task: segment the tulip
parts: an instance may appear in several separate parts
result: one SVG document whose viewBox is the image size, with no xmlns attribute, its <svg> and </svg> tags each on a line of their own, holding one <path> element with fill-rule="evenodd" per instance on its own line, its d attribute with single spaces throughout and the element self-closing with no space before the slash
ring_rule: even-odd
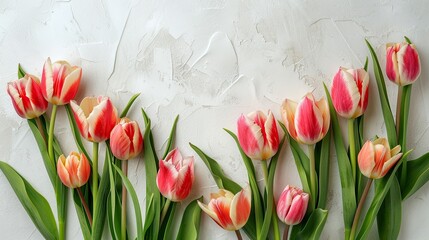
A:
<svg viewBox="0 0 429 240">
<path fill-rule="evenodd" d="M 251 208 L 251 191 L 249 185 L 235 195 L 229 191 L 224 189 L 220 189 L 218 193 L 212 193 L 210 196 L 211 199 L 208 205 L 206 205 L 198 201 L 200 208 L 212 218 L 218 225 L 226 230 L 235 231 L 243 227 L 246 223 L 249 217 Z"/>
<path fill-rule="evenodd" d="M 255 160 L 266 160 L 271 158 L 278 151 L 280 139 L 277 123 L 275 118 L 271 111 L 268 112 L 268 117 L 266 117 L 264 113 L 260 111 L 250 113 L 246 116 L 242 114 L 237 122 L 238 134 L 238 139 L 241 146 L 246 155 Z"/>
<path fill-rule="evenodd" d="M 44 65 L 42 75 L 41 83 L 42 93 L 45 99 L 49 102 L 55 105 L 64 105 L 69 103 L 75 96 L 78 90 L 82 74 L 82 68 L 75 66 L 71 66 L 68 62 L 64 61 L 58 61 L 52 64 L 50 58 L 48 58 Z"/>
<path fill-rule="evenodd" d="M 137 122 L 131 120 L 127 118 L 123 118 L 113 129 L 110 134 L 110 145 L 113 155 L 117 158 L 121 160 L 127 160 L 135 157 L 142 151 L 143 145 L 143 138 L 138 125 Z"/>
<path fill-rule="evenodd" d="M 57 165 L 57 169 L 58 175 L 63 184 L 70 188 L 78 188 L 86 184 L 89 178 L 91 170 L 89 163 L 85 155 L 81 153 L 80 154 L 76 152 L 71 152 L 66 158 L 63 154 L 59 157 Z"/>
<path fill-rule="evenodd" d="M 321 140 L 326 134 L 329 128 L 330 121 L 329 108 L 326 99 L 322 98 L 320 101 L 315 101 L 314 97 L 310 92 L 297 104 L 296 102 L 286 99 L 282 105 L 281 110 L 283 120 L 290 135 L 293 138 L 297 141 L 309 145 L 314 144 Z"/>
<path fill-rule="evenodd" d="M 109 139 L 112 130 L 118 122 L 117 111 L 108 97 L 98 96 L 100 97 L 87 97 L 83 99 L 79 106 L 75 101 L 71 101 L 70 103 L 77 125 L 82 136 L 86 139 L 92 142 L 101 142 Z"/>
<path fill-rule="evenodd" d="M 369 178 L 374 179 L 378 179 L 384 177 L 387 173 L 398 161 L 402 155 L 401 151 L 401 147 L 402 146 L 398 145 L 392 149 L 390 149 L 388 142 L 385 138 L 378 138 L 372 142 L 368 141 L 364 144 L 361 150 L 358 155 L 358 162 L 360 170 L 362 174 Z"/>
<path fill-rule="evenodd" d="M 37 77 L 30 75 L 26 75 L 22 78 L 14 81 L 7 84 L 7 91 L 11 98 L 14 107 L 17 113 L 20 117 L 28 119 L 32 119 L 38 117 L 46 112 L 48 105 L 47 101 L 43 98 L 42 91 L 39 79 Z"/>
<path fill-rule="evenodd" d="M 307 209 L 308 203 L 310 196 L 297 187 L 292 187 L 288 185 L 283 191 L 278 201 L 277 206 L 277 214 L 281 221 L 288 225 L 295 225 L 300 223 L 304 217 Z"/>
<path fill-rule="evenodd" d="M 333 104 L 338 114 L 343 117 L 349 119 L 358 117 L 362 115 L 366 109 L 368 104 L 369 74 L 363 69 L 350 69 L 340 68 L 337 73 L 334 77 L 331 88 L 331 95 Z"/>
<path fill-rule="evenodd" d="M 419 55 L 414 44 L 404 43 L 390 43 L 386 45 L 386 73 L 389 79 L 396 84 L 400 86 L 403 86 L 411 84 L 419 77 L 421 69 Z"/>
<path fill-rule="evenodd" d="M 185 199 L 189 194 L 192 187 L 194 180 L 194 157 L 189 157 L 183 158 L 179 150 L 177 148 L 168 153 L 165 159 L 159 161 L 159 169 L 156 180 L 157 185 L 161 194 L 169 200 L 175 202 L 179 202 Z"/>
</svg>

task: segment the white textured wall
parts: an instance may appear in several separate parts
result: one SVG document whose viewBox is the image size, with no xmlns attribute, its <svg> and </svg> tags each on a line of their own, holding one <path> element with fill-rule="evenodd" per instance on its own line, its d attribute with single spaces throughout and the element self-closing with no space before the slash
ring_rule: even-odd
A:
<svg viewBox="0 0 429 240">
<path fill-rule="evenodd" d="M 389 1 L 385 0 L 339 1 L 240 1 L 236 0 L 132 1 L 78 1 L 14 1 L 0 0 L 0 137 L 0 158 L 13 166 L 24 176 L 54 205 L 55 198 L 32 134 L 26 122 L 16 115 L 6 91 L 6 82 L 16 79 L 16 63 L 21 63 L 26 71 L 40 76 L 44 60 L 49 56 L 54 60 L 65 59 L 83 67 L 83 79 L 77 99 L 90 95 L 109 95 L 120 111 L 133 93 L 142 92 L 130 116 L 144 124 L 138 107 L 144 107 L 152 119 L 157 150 L 162 151 L 174 116 L 180 114 L 177 143 L 185 155 L 195 154 L 188 146 L 188 142 L 194 143 L 220 162 L 226 173 L 242 185 L 246 184 L 246 171 L 233 141 L 221 128 L 225 127 L 235 131 L 235 122 L 239 115 L 258 109 L 271 110 L 279 117 L 279 106 L 284 98 L 299 99 L 308 91 L 313 91 L 317 97 L 324 96 L 322 82 L 329 83 L 339 66 L 361 67 L 368 52 L 364 41 L 365 37 L 375 46 L 381 61 L 384 65 L 384 43 L 391 41 L 402 41 L 402 36 L 408 35 L 418 47 L 422 63 L 422 74 L 413 91 L 409 131 L 409 147 L 415 148 L 412 158 L 429 150 L 428 119 L 429 87 L 427 66 L 429 53 L 427 45 L 429 14 L 427 1 Z M 26 214 L 4 176 L 0 172 L 0 239 L 38 239 L 42 238 Z M 429 187 L 425 186 L 403 205 L 403 220 L 400 239 L 428 239 L 427 216 L 429 212 Z M 341 197 L 338 171 L 333 153 L 329 202 L 330 213 L 322 239 L 342 239 Z M 286 145 L 276 176 L 275 195 L 277 198 L 286 184 L 301 184 L 289 149 Z M 366 136 L 385 135 L 374 79 L 371 79 L 370 104 L 366 116 Z M 216 191 L 216 185 L 202 161 L 197 157 L 195 183 L 190 199 Z M 144 208 L 145 190 L 144 162 L 140 159 L 130 162 L 130 177 Z M 66 153 L 76 149 L 70 131 L 65 111 L 61 108 L 57 121 L 56 132 Z M 219 228 L 205 215 L 200 230 L 202 239 L 232 239 L 234 235 Z M 81 235 L 73 205 L 69 206 L 68 239 L 80 239 Z M 396 86 L 387 82 L 388 92 L 393 104 L 396 98 Z"/>
</svg>

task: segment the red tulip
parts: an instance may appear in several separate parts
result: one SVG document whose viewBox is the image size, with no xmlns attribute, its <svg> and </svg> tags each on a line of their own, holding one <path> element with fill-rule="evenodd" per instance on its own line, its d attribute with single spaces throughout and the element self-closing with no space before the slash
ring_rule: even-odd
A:
<svg viewBox="0 0 429 240">
<path fill-rule="evenodd" d="M 88 140 L 94 142 L 101 142 L 109 139 L 112 130 L 118 122 L 117 111 L 108 97 L 98 96 L 100 97 L 87 97 L 83 99 L 79 106 L 75 101 L 71 101 L 70 105 L 73 111 L 74 117 L 78 126 L 80 132 L 83 137 Z"/>
<path fill-rule="evenodd" d="M 46 112 L 48 105 L 47 101 L 43 97 L 40 82 L 38 78 L 34 76 L 30 75 L 26 75 L 22 78 L 14 81 L 7 84 L 7 91 L 11 98 L 14 107 L 19 116 L 23 118 L 30 119 L 37 117 L 41 115 Z"/>
<path fill-rule="evenodd" d="M 300 223 L 304 217 L 307 210 L 308 203 L 309 199 L 309 194 L 305 193 L 301 189 L 287 185 L 283 191 L 278 201 L 277 206 L 277 215 L 281 221 L 288 225 L 295 225 Z"/>
<path fill-rule="evenodd" d="M 283 121 L 289 133 L 296 141 L 309 145 L 316 143 L 324 137 L 329 129 L 330 119 L 329 108 L 326 99 L 322 98 L 320 101 L 315 101 L 314 97 L 310 92 L 297 104 L 296 102 L 286 99 L 282 105 L 281 110 Z"/>
<path fill-rule="evenodd" d="M 362 115 L 366 109 L 368 104 L 369 76 L 369 74 L 363 69 L 350 69 L 340 68 L 334 78 L 332 83 L 331 90 L 331 95 L 333 104 L 338 114 L 343 117 L 349 119 L 358 117 Z"/>
<path fill-rule="evenodd" d="M 137 122 L 131 120 L 127 118 L 122 118 L 120 122 L 114 127 L 110 134 L 110 145 L 113 155 L 117 158 L 121 160 L 127 160 L 135 157 L 142 151 L 143 145 L 143 138 L 138 125 Z"/>
<path fill-rule="evenodd" d="M 84 154 L 75 152 L 71 152 L 67 157 L 67 158 L 63 155 L 60 156 L 57 163 L 57 169 L 58 175 L 63 184 L 70 188 L 77 188 L 82 186 L 87 183 L 90 175 L 91 169 L 90 165 L 87 159 Z"/>
<path fill-rule="evenodd" d="M 45 99 L 49 102 L 55 105 L 64 105 L 69 103 L 75 96 L 78 90 L 82 74 L 82 68 L 75 66 L 71 66 L 68 62 L 64 61 L 58 61 L 53 64 L 52 65 L 49 57 L 44 65 L 42 75 L 41 85 L 42 89 L 42 93 Z"/>
<path fill-rule="evenodd" d="M 390 149 L 388 142 L 385 138 L 378 138 L 372 142 L 368 141 L 364 144 L 358 155 L 358 163 L 360 170 L 362 174 L 369 178 L 374 179 L 378 179 L 384 177 L 387 173 L 396 163 L 400 159 L 402 155 L 401 151 L 401 147 L 402 146 L 398 145 L 392 149 Z"/>
<path fill-rule="evenodd" d="M 251 204 L 251 192 L 250 187 L 246 187 L 239 192 L 235 195 L 227 190 L 220 189 L 218 193 L 212 193 L 210 196 L 211 199 L 208 205 L 206 205 L 198 201 L 198 203 L 202 210 L 206 213 L 220 226 L 226 230 L 234 231 L 239 229 L 243 227 L 246 223 L 248 219 L 250 214 Z"/>
<path fill-rule="evenodd" d="M 266 117 L 264 113 L 260 111 L 250 113 L 246 116 L 242 114 L 237 122 L 238 132 L 238 139 L 241 146 L 246 155 L 255 160 L 267 160 L 271 158 L 278 151 L 280 138 L 279 134 L 276 120 L 273 115 L 271 111 L 268 112 L 268 117 Z"/>
<path fill-rule="evenodd" d="M 170 200 L 174 202 L 179 202 L 185 199 L 189 194 L 191 190 L 194 179 L 194 159 L 192 156 L 190 157 L 183 158 L 178 149 L 176 148 L 169 153 L 164 160 L 159 160 L 159 169 L 156 180 L 157 185 L 159 190 L 163 196 Z"/>
<path fill-rule="evenodd" d="M 412 83 L 419 77 L 421 69 L 419 55 L 414 44 L 404 43 L 390 43 L 386 45 L 386 53 L 387 51 L 386 60 L 386 73 L 389 79 L 393 82 L 400 86 L 404 86 Z"/>
</svg>

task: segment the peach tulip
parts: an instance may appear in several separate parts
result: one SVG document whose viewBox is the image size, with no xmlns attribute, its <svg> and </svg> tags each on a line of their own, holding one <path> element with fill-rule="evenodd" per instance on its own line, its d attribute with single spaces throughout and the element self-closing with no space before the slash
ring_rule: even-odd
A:
<svg viewBox="0 0 429 240">
<path fill-rule="evenodd" d="M 121 160 L 127 160 L 135 157 L 142 151 L 143 145 L 143 138 L 138 125 L 137 122 L 131 120 L 127 118 L 122 118 L 118 124 L 114 127 L 110 134 L 110 145 L 113 155 L 117 158 Z"/>
<path fill-rule="evenodd" d="M 83 153 L 71 152 L 67 157 L 67 158 L 63 155 L 60 156 L 57 163 L 57 169 L 58 175 L 63 184 L 70 188 L 78 188 L 86 184 L 89 179 L 90 175 L 91 169 L 90 165 L 86 157 Z"/>
</svg>

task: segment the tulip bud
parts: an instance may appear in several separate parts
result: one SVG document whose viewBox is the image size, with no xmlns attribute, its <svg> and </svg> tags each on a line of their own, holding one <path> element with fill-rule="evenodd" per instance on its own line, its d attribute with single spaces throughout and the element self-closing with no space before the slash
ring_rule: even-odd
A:
<svg viewBox="0 0 429 240">
<path fill-rule="evenodd" d="M 30 75 L 26 75 L 22 78 L 14 81 L 7 84 L 7 91 L 11 98 L 14 107 L 18 115 L 23 118 L 30 119 L 38 117 L 46 112 L 48 105 L 47 101 L 43 97 L 40 83 L 38 78 L 34 76 Z"/>
<path fill-rule="evenodd" d="M 310 92 L 297 104 L 297 103 L 286 98 L 281 107 L 281 112 L 284 123 L 291 137 L 300 143 L 311 145 L 320 141 L 326 134 L 329 128 L 330 120 L 329 108 L 325 98 L 320 99 L 319 101 L 315 101 L 314 97 Z"/>
<path fill-rule="evenodd" d="M 122 118 L 120 122 L 114 127 L 110 134 L 110 145 L 113 155 L 117 158 L 121 160 L 127 160 L 135 157 L 142 151 L 143 145 L 143 138 L 138 125 L 136 121 L 131 121 L 127 118 Z"/>
<path fill-rule="evenodd" d="M 80 105 L 79 105 L 74 101 L 69 102 L 73 112 L 73 114 L 80 132 L 83 137 L 88 140 L 92 142 L 101 142 L 109 139 L 112 130 L 118 122 L 117 111 L 108 97 L 98 96 L 100 97 L 87 97 L 83 99 Z"/>
<path fill-rule="evenodd" d="M 368 141 L 364 144 L 358 155 L 358 163 L 360 170 L 362 174 L 369 178 L 374 179 L 378 179 L 384 177 L 387 173 L 396 163 L 402 156 L 400 144 L 392 149 L 390 149 L 388 142 L 385 138 L 378 138 L 372 142 Z"/>
<path fill-rule="evenodd" d="M 42 93 L 45 99 L 49 102 L 55 105 L 64 105 L 69 103 L 75 96 L 78 90 L 82 74 L 82 68 L 75 66 L 71 66 L 68 62 L 64 61 L 58 61 L 52 64 L 50 58 L 48 58 L 44 65 L 42 74 L 42 78 L 41 83 Z"/>
<path fill-rule="evenodd" d="M 246 223 L 249 217 L 251 208 L 251 191 L 249 185 L 235 195 L 227 190 L 220 189 L 218 193 L 212 193 L 210 196 L 211 199 L 208 205 L 206 205 L 198 201 L 200 208 L 212 218 L 218 225 L 226 230 L 233 231 L 238 230 L 243 227 Z"/>
<path fill-rule="evenodd" d="M 264 113 L 260 111 L 256 111 L 248 114 L 247 116 L 243 115 L 239 118 L 237 122 L 238 132 L 238 139 L 241 146 L 243 150 L 251 159 L 256 160 L 267 160 L 271 158 L 278 151 L 280 135 L 279 134 L 276 120 L 270 110 L 267 118 Z"/>
<path fill-rule="evenodd" d="M 386 73 L 389 79 L 396 84 L 400 86 L 403 86 L 411 84 L 419 77 L 421 69 L 419 55 L 414 44 L 404 43 L 390 43 L 386 45 Z"/>
<path fill-rule="evenodd" d="M 340 68 L 334 78 L 332 83 L 331 90 L 331 95 L 333 104 L 338 114 L 343 117 L 349 119 L 358 117 L 362 115 L 366 109 L 368 104 L 369 76 L 369 74 L 363 69 L 350 69 Z"/>
<path fill-rule="evenodd" d="M 83 153 L 71 152 L 67 157 L 67 158 L 63 155 L 60 156 L 57 163 L 57 172 L 59 177 L 63 184 L 70 188 L 77 188 L 82 186 L 87 183 L 90 176 L 91 168 L 89 163 L 86 157 Z"/>
<path fill-rule="evenodd" d="M 300 223 L 304 217 L 307 210 L 308 203 L 309 199 L 309 194 L 305 193 L 301 189 L 287 185 L 283 191 L 278 201 L 277 206 L 277 215 L 281 221 L 288 225 L 295 225 Z"/>
<path fill-rule="evenodd" d="M 165 159 L 159 161 L 159 169 L 156 180 L 157 185 L 160 192 L 163 196 L 170 200 L 174 202 L 179 202 L 185 199 L 189 194 L 191 190 L 194 179 L 194 156 L 183 158 L 179 150 L 177 148 L 168 153 Z"/>
</svg>

